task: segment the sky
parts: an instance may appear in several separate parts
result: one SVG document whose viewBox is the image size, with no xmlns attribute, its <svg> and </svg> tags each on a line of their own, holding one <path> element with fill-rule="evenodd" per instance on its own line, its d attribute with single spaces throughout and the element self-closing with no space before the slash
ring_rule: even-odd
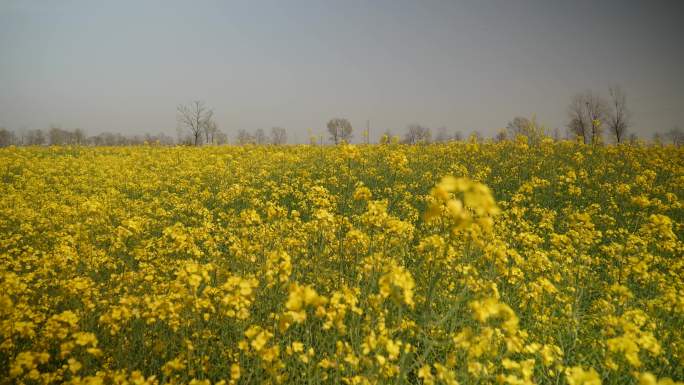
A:
<svg viewBox="0 0 684 385">
<path fill-rule="evenodd" d="M 285 127 L 291 141 L 307 142 L 307 130 L 323 135 L 327 120 L 338 116 L 351 120 L 357 141 L 369 120 L 372 139 L 388 129 L 399 135 L 412 122 L 466 135 L 474 130 L 491 137 L 515 116 L 535 117 L 548 127 L 565 129 L 568 105 L 575 94 L 590 89 L 607 97 L 611 84 L 623 87 L 632 116 L 632 131 L 643 137 L 684 125 L 684 1 L 581 1 L 406 1 L 400 0 L 280 1 L 56 1 L 0 0 L 0 126 L 15 130 L 55 126 L 84 129 L 89 135 L 107 131 L 128 134 L 162 132 L 176 136 L 176 106 L 200 99 L 214 109 L 217 126 L 233 139 L 238 129 Z"/>
</svg>

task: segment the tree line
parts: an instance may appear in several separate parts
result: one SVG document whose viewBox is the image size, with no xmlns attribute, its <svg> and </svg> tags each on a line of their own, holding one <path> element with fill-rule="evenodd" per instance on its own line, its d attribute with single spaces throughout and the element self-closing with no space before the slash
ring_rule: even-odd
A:
<svg viewBox="0 0 684 385">
<path fill-rule="evenodd" d="M 525 136 L 534 144 L 546 136 L 558 140 L 575 140 L 582 143 L 594 145 L 601 144 L 607 139 L 614 143 L 633 142 L 637 140 L 636 134 L 630 131 L 632 116 L 627 106 L 627 94 L 618 86 L 608 88 L 608 99 L 590 89 L 574 95 L 567 109 L 568 119 L 564 134 L 557 128 L 550 130 L 538 122 L 535 117 L 515 117 L 491 139 L 495 141 L 511 140 L 518 136 Z M 214 112 L 202 101 L 194 101 L 186 105 L 177 105 L 177 135 L 176 139 L 163 133 L 158 134 L 128 135 L 107 132 L 89 136 L 79 128 L 71 130 L 53 126 L 46 130 L 36 129 L 14 132 L 0 127 L 0 148 L 12 145 L 27 146 L 60 145 L 122 146 L 150 144 L 169 145 L 191 145 L 196 146 L 209 144 L 220 145 L 229 143 L 228 135 L 220 130 L 214 118 Z M 380 136 L 380 143 L 396 142 L 410 144 L 464 140 L 460 131 L 450 133 L 444 126 L 434 130 L 421 124 L 415 123 L 407 126 L 403 136 L 396 136 L 388 129 Z M 266 144 L 281 145 L 288 143 L 287 129 L 280 127 L 273 127 L 268 131 L 260 128 L 253 131 L 238 129 L 233 143 L 241 145 L 249 144 L 262 145 Z M 329 142 L 335 144 L 352 142 L 354 129 L 348 119 L 342 118 L 332 118 L 326 125 Z M 653 143 L 662 144 L 668 141 L 677 146 L 684 144 L 684 132 L 677 126 L 667 132 L 654 134 Z M 310 144 L 323 144 L 323 136 L 310 135 Z M 480 141 L 485 138 L 476 131 L 470 134 L 470 140 Z M 362 133 L 366 143 L 370 143 L 368 129 Z"/>
<path fill-rule="evenodd" d="M 12 145 L 18 146 L 71 145 L 112 146 L 121 146 L 142 145 L 146 143 L 156 143 L 164 145 L 172 145 L 177 142 L 171 137 L 163 133 L 157 134 L 129 135 L 129 136 L 118 133 L 112 133 L 106 132 L 95 135 L 88 136 L 82 129 L 66 129 L 54 126 L 46 130 L 37 129 L 23 130 L 15 132 L 0 127 L 0 147 L 4 147 Z"/>
</svg>

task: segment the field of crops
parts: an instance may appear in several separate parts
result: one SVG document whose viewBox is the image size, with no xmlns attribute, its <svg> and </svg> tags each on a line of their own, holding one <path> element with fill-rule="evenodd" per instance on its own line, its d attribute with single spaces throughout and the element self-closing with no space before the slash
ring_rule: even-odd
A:
<svg viewBox="0 0 684 385">
<path fill-rule="evenodd" d="M 668 384 L 684 380 L 684 150 L 670 146 L 587 146 L 546 140 L 536 147 L 519 142 L 349 146 L 268 146 L 83 148 L 8 148 L 0 150 L 0 383 L 150 384 L 154 383 L 233 384 L 570 384 Z"/>
</svg>

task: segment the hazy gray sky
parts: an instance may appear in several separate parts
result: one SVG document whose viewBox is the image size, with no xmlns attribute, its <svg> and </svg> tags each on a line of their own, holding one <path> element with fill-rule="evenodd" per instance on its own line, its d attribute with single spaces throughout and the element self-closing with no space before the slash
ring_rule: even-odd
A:
<svg viewBox="0 0 684 385">
<path fill-rule="evenodd" d="M 643 136 L 684 124 L 684 1 L 320 1 L 50 1 L 0 0 L 0 125 L 13 129 L 45 128 L 54 123 L 66 128 L 82 128 L 91 134 L 107 131 L 127 133 L 162 132 L 175 135 L 177 105 L 199 98 L 215 109 L 218 126 L 233 138 L 239 128 L 253 129 L 280 126 L 287 128 L 291 139 L 306 140 L 306 129 L 323 132 L 327 119 L 346 116 L 356 128 L 356 140 L 369 118 L 374 137 L 388 127 L 398 134 L 410 123 L 492 135 L 516 115 L 535 115 L 550 127 L 565 127 L 567 106 L 573 94 L 591 88 L 606 95 L 610 84 L 620 84 L 626 90 L 636 132 Z"/>
</svg>

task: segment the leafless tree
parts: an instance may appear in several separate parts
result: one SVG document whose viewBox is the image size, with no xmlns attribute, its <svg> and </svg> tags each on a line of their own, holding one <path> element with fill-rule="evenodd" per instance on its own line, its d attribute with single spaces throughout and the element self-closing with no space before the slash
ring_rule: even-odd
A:
<svg viewBox="0 0 684 385">
<path fill-rule="evenodd" d="M 629 112 L 626 107 L 626 96 L 623 90 L 618 86 L 609 88 L 611 99 L 611 108 L 610 115 L 608 118 L 608 124 L 610 132 L 615 136 L 615 139 L 618 144 L 623 141 L 626 134 L 629 123 Z"/>
<path fill-rule="evenodd" d="M 516 117 L 511 121 L 509 121 L 506 127 L 511 138 L 514 138 L 518 136 L 524 136 L 528 138 L 529 142 L 534 143 L 539 143 L 544 135 L 544 129 L 537 121 L 535 116 L 530 119 L 523 117 Z"/>
<path fill-rule="evenodd" d="M 173 144 L 173 139 L 161 133 L 162 137 L 155 137 L 148 134 L 141 137 L 137 135 L 133 136 L 125 136 L 119 133 L 113 133 L 105 132 L 87 138 L 86 142 L 95 146 L 118 146 L 139 145 L 144 144 L 146 139 L 149 143 L 159 140 L 161 145 L 161 141 L 167 141 L 168 144 Z M 192 140 L 188 136 L 187 144 L 191 144 Z M 181 139 L 178 144 L 182 144 L 184 143 Z"/>
<path fill-rule="evenodd" d="M 576 137 L 581 138 L 583 143 L 587 144 L 587 135 L 589 124 L 585 109 L 585 103 L 581 94 L 574 97 L 568 109 L 568 114 L 570 118 L 570 121 L 568 125 L 568 130 Z"/>
<path fill-rule="evenodd" d="M 194 141 L 194 145 L 196 146 L 200 144 L 201 134 L 210 123 L 213 116 L 213 110 L 206 107 L 204 101 L 195 101 L 187 105 L 179 105 L 177 108 L 177 118 L 179 125 L 190 131 Z"/>
<path fill-rule="evenodd" d="M 0 127 L 0 147 L 6 147 L 15 144 L 16 138 L 14 132 L 11 131 L 7 129 L 3 128 Z"/>
<path fill-rule="evenodd" d="M 657 132 L 653 134 L 653 140 L 652 140 L 654 145 L 663 146 L 663 135 L 659 132 Z"/>
<path fill-rule="evenodd" d="M 225 133 L 220 130 L 216 130 L 218 131 L 215 134 L 215 144 L 219 145 L 223 145 L 228 143 L 228 137 Z"/>
<path fill-rule="evenodd" d="M 15 131 L 11 131 L 14 133 L 15 137 L 15 145 L 21 146 L 26 145 L 26 138 L 27 132 L 26 134 L 26 129 L 22 128 Z"/>
<path fill-rule="evenodd" d="M 157 137 L 157 141 L 158 140 L 160 144 L 170 146 L 174 145 L 174 140 L 171 136 L 164 133 L 160 133 Z"/>
<path fill-rule="evenodd" d="M 503 129 L 499 130 L 494 139 L 497 142 L 502 142 L 508 140 L 508 130 L 506 129 Z"/>
<path fill-rule="evenodd" d="M 585 144 L 589 143 L 591 139 L 590 123 L 581 119 L 572 119 L 568 125 L 569 137 L 578 141 Z"/>
<path fill-rule="evenodd" d="M 244 129 L 239 129 L 236 138 L 236 142 L 241 145 L 250 144 L 254 144 L 256 141 L 254 135 L 253 135 L 246 130 Z"/>
<path fill-rule="evenodd" d="M 143 136 L 143 143 L 147 142 L 146 143 L 150 145 L 166 145 L 166 146 L 175 144 L 173 138 L 163 133 L 155 135 L 147 133 Z"/>
<path fill-rule="evenodd" d="M 597 94 L 589 93 L 585 102 L 587 108 L 587 112 L 591 125 L 591 144 L 597 144 L 601 142 L 603 132 L 602 131 L 604 125 L 607 120 L 609 110 L 606 101 Z"/>
<path fill-rule="evenodd" d="M 327 128 L 330 135 L 331 140 L 337 145 L 342 141 L 349 142 L 352 136 L 352 126 L 350 122 L 346 119 L 342 118 L 335 118 L 330 120 L 327 124 Z"/>
<path fill-rule="evenodd" d="M 90 144 L 94 146 L 100 146 L 104 145 L 104 141 L 102 137 L 102 134 L 100 134 L 92 136 L 88 139 Z"/>
<path fill-rule="evenodd" d="M 568 128 L 575 136 L 581 138 L 585 144 L 590 143 L 595 144 L 601 142 L 602 128 L 606 121 L 608 116 L 608 107 L 606 101 L 598 95 L 588 90 L 575 96 L 568 108 L 568 113 L 570 120 Z"/>
<path fill-rule="evenodd" d="M 425 143 L 429 143 L 431 139 L 431 132 L 430 128 L 423 126 L 419 124 L 412 124 L 407 127 L 407 131 L 404 137 L 403 142 L 407 144 Z"/>
<path fill-rule="evenodd" d="M 483 141 L 483 137 L 481 133 L 479 131 L 475 130 L 476 131 L 472 131 L 469 137 L 469 141 L 475 143 L 480 143 Z"/>
<path fill-rule="evenodd" d="M 386 129 L 381 136 L 379 140 L 379 143 L 382 144 L 387 144 L 391 143 L 393 136 L 393 134 L 391 130 L 390 129 Z"/>
<path fill-rule="evenodd" d="M 673 145 L 678 146 L 680 146 L 684 144 L 684 132 L 680 127 L 676 126 L 666 133 L 666 136 L 672 141 Z"/>
<path fill-rule="evenodd" d="M 38 129 L 34 129 L 36 130 L 29 130 L 26 135 L 25 141 L 27 145 L 32 146 L 39 146 L 45 144 L 46 139 L 44 134 L 42 130 Z"/>
<path fill-rule="evenodd" d="M 528 133 L 532 125 L 531 121 L 527 118 L 519 116 L 508 122 L 506 128 L 512 137 L 515 137 L 519 135 L 523 135 L 527 136 Z"/>
<path fill-rule="evenodd" d="M 254 139 L 255 143 L 261 145 L 266 144 L 268 140 L 265 132 L 264 129 L 260 128 L 255 130 Z"/>
<path fill-rule="evenodd" d="M 435 138 L 435 142 L 447 142 L 451 140 L 451 138 L 447 131 L 446 127 L 441 127 L 437 129 L 437 134 Z"/>
<path fill-rule="evenodd" d="M 271 132 L 271 143 L 275 145 L 282 145 L 286 143 L 287 141 L 287 133 L 286 129 L 279 127 L 272 127 Z"/>
<path fill-rule="evenodd" d="M 73 143 L 77 145 L 82 145 L 86 143 L 86 135 L 82 129 L 78 128 L 74 130 L 73 135 Z"/>
<path fill-rule="evenodd" d="M 209 144 L 213 144 L 215 139 L 215 136 L 218 130 L 218 127 L 216 123 L 213 119 L 209 119 L 206 123 L 203 128 L 203 131 L 205 135 L 205 143 Z"/>
<path fill-rule="evenodd" d="M 314 146 L 318 144 L 319 138 L 311 129 L 307 129 L 307 134 L 309 142 L 309 145 Z M 321 137 L 321 145 L 322 143 L 322 134 Z"/>
<path fill-rule="evenodd" d="M 73 135 L 70 131 L 66 130 L 54 125 L 52 125 L 48 133 L 49 145 L 68 145 L 73 143 Z"/>
</svg>

